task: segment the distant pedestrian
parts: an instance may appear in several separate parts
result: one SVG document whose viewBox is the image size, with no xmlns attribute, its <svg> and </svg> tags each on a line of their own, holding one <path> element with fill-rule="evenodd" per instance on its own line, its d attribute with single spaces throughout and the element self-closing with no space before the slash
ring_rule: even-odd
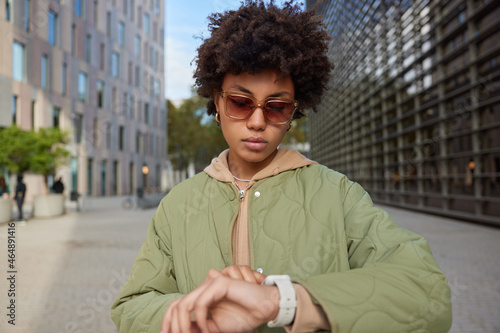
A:
<svg viewBox="0 0 500 333">
<path fill-rule="evenodd" d="M 16 202 L 18 209 L 18 220 L 21 221 L 23 220 L 23 212 L 22 207 L 24 202 L 26 191 L 26 186 L 23 182 L 23 176 L 18 174 L 17 178 L 17 182 L 16 189 L 14 197 L 14 199 Z"/>
<path fill-rule="evenodd" d="M 64 184 L 62 182 L 62 177 L 59 177 L 55 183 L 53 184 L 52 188 L 55 193 L 60 194 L 64 192 Z"/>
</svg>

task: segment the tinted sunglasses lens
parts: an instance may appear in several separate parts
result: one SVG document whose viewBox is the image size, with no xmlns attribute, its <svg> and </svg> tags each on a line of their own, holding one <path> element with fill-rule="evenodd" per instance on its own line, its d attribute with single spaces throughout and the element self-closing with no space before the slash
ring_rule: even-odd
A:
<svg viewBox="0 0 500 333">
<path fill-rule="evenodd" d="M 228 95 L 226 100 L 226 104 L 227 112 L 232 116 L 236 117 L 243 118 L 247 116 L 252 112 L 254 104 L 252 99 L 242 96 Z"/>
<path fill-rule="evenodd" d="M 265 108 L 267 117 L 270 121 L 277 122 L 287 122 L 291 117 L 293 113 L 294 109 L 294 105 L 292 102 L 278 101 L 271 101 L 267 103 Z"/>
</svg>

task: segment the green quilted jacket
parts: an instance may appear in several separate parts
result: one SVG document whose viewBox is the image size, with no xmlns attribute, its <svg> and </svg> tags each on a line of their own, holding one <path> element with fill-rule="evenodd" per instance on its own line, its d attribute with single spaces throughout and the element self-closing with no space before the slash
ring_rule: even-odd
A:
<svg viewBox="0 0 500 333">
<path fill-rule="evenodd" d="M 451 325 L 451 308 L 450 291 L 447 280 L 436 263 L 427 243 L 421 236 L 398 227 L 385 211 L 374 207 L 368 194 L 356 183 L 350 181 L 344 176 L 323 166 L 314 164 L 283 172 L 256 182 L 249 190 L 249 232 L 252 269 L 262 268 L 265 274 L 287 274 L 308 291 L 314 302 L 321 305 L 327 316 L 333 332 L 447 332 Z M 221 269 L 232 264 L 232 232 L 239 205 L 237 189 L 230 183 L 217 180 L 202 172 L 175 187 L 162 201 L 148 228 L 147 237 L 134 264 L 129 278 L 112 307 L 112 318 L 120 332 L 159 332 L 162 319 L 171 301 L 195 289 L 204 279 L 210 268 Z M 263 325 L 257 331 L 284 331 Z"/>
</svg>

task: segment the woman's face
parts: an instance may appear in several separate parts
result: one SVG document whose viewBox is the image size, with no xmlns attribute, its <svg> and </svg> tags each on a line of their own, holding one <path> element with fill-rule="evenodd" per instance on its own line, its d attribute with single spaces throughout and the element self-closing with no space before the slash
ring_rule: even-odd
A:
<svg viewBox="0 0 500 333">
<path fill-rule="evenodd" d="M 275 156 L 278 147 L 287 131 L 290 122 L 280 125 L 271 123 L 267 120 L 261 107 L 257 107 L 248 119 L 237 119 L 231 118 L 225 113 L 223 98 L 219 93 L 215 100 L 216 108 L 219 114 L 223 134 L 230 148 L 229 159 L 240 166 L 260 170 L 269 164 Z M 263 101 L 271 97 L 282 100 L 294 100 L 294 87 L 292 79 L 280 77 L 280 73 L 273 70 L 266 70 L 257 74 L 242 73 L 238 75 L 226 74 L 222 86 L 222 90 L 248 95 L 259 101 Z"/>
</svg>

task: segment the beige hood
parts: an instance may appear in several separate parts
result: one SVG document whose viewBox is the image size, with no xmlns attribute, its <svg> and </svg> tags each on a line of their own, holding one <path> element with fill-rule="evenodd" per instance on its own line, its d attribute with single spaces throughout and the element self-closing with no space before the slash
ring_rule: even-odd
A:
<svg viewBox="0 0 500 333">
<path fill-rule="evenodd" d="M 278 152 L 270 164 L 253 176 L 252 181 L 253 182 L 273 176 L 285 171 L 292 170 L 305 166 L 313 164 L 317 164 L 317 162 L 310 160 L 298 152 L 284 147 L 279 147 Z M 233 176 L 229 170 L 227 157 L 229 153 L 229 149 L 224 151 L 217 157 L 213 159 L 210 165 L 205 168 L 205 172 L 212 177 L 220 181 L 227 182 L 234 182 Z"/>
</svg>

